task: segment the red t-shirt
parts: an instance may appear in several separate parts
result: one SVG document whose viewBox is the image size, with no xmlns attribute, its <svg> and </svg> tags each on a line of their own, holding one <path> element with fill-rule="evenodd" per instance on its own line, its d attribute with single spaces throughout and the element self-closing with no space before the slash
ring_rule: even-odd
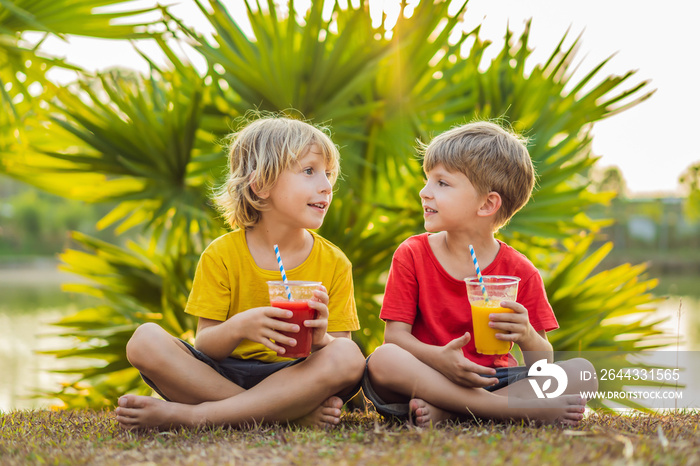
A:
<svg viewBox="0 0 700 466">
<path fill-rule="evenodd" d="M 454 278 L 446 272 L 433 253 L 428 240 L 429 232 L 406 239 L 398 248 L 393 258 L 380 315 L 380 319 L 404 322 L 412 325 L 412 334 L 420 341 L 430 345 L 443 346 L 467 332 L 473 333 L 470 304 L 468 300 L 465 282 Z M 538 271 L 526 257 L 508 245 L 499 241 L 500 248 L 494 261 L 482 271 L 482 275 L 507 275 L 521 277 L 516 301 L 527 309 L 531 324 L 536 331 L 558 329 L 558 324 L 547 298 L 542 279 Z M 463 349 L 464 355 L 475 363 L 489 367 L 504 367 L 515 365 L 514 357 L 507 355 L 483 355 L 476 352 L 473 338 Z"/>
</svg>

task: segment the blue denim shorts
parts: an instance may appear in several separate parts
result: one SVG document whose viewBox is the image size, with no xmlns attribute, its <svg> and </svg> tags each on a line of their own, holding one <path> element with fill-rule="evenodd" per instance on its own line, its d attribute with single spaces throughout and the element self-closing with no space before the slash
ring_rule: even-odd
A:
<svg viewBox="0 0 700 466">
<path fill-rule="evenodd" d="M 387 403 L 375 392 L 371 384 L 367 368 L 366 367 L 362 382 L 362 387 L 364 395 L 374 406 L 377 412 L 381 415 L 388 418 L 394 418 L 403 421 L 409 418 L 409 403 Z M 519 366 L 515 367 L 506 367 L 496 368 L 496 376 L 486 376 L 482 375 L 482 377 L 495 377 L 499 380 L 496 384 L 483 388 L 487 391 L 492 392 L 507 386 L 517 381 L 528 377 L 528 367 L 524 366 Z M 371 355 L 366 358 L 366 364 L 371 356 Z"/>
<path fill-rule="evenodd" d="M 242 388 L 247 390 L 256 385 L 269 376 L 280 370 L 302 362 L 306 358 L 294 359 L 296 360 L 269 363 L 260 361 L 255 359 L 239 359 L 231 357 L 227 357 L 219 362 L 215 360 L 198 350 L 184 340 L 180 340 L 189 350 L 196 359 L 203 362 L 211 367 L 215 370 L 223 377 Z M 155 390 L 164 400 L 170 401 L 155 384 L 155 383 L 142 373 L 140 374 L 145 383 Z"/>
</svg>

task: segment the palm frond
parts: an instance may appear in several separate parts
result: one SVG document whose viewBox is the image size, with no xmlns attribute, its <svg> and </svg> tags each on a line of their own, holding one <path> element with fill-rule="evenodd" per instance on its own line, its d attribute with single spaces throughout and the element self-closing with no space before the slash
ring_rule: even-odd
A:
<svg viewBox="0 0 700 466">
<path fill-rule="evenodd" d="M 147 322 L 156 322 L 172 334 L 193 342 L 196 320 L 183 312 L 198 256 L 191 254 L 165 256 L 132 244 L 128 250 L 75 232 L 72 237 L 80 249 L 69 249 L 61 255 L 62 269 L 85 278 L 88 282 L 64 285 L 65 290 L 73 292 L 86 292 L 97 298 L 101 304 L 80 311 L 59 321 L 55 324 L 69 330 L 62 335 L 75 341 L 71 348 L 43 352 L 61 358 L 75 358 L 95 360 L 64 371 L 71 374 L 81 374 L 78 379 L 53 395 L 75 406 L 91 398 L 90 407 L 111 405 L 119 395 L 137 389 L 143 390 L 137 370 L 131 367 L 125 357 L 126 344 L 138 325 Z M 89 397 L 78 397 L 74 391 L 77 386 L 92 387 Z"/>
<path fill-rule="evenodd" d="M 652 297 L 651 290 L 657 285 L 657 280 L 644 278 L 646 266 L 626 264 L 594 274 L 592 274 L 612 248 L 612 243 L 607 243 L 592 253 L 588 253 L 594 237 L 589 235 L 576 242 L 567 242 L 567 253 L 559 264 L 548 276 L 545 283 L 549 298 L 557 316 L 561 328 L 548 334 L 549 339 L 557 352 L 561 351 L 577 357 L 583 350 L 588 359 L 593 359 L 596 367 L 610 369 L 616 368 L 645 367 L 642 363 L 632 363 L 628 357 L 645 350 L 652 350 L 667 345 L 672 339 L 657 327 L 661 321 L 650 319 L 655 309 L 653 305 L 662 299 Z M 600 380 L 600 389 L 604 392 L 617 392 L 624 391 L 625 380 Z M 613 400 L 636 409 L 642 406 L 631 400 Z M 605 406 L 599 399 L 592 402 L 597 406 Z"/>
<path fill-rule="evenodd" d="M 106 7 L 118 6 L 122 7 L 130 2 L 123 0 L 76 0 L 59 2 L 52 0 L 0 0 L 2 7 L 0 11 L 0 34 L 10 34 L 27 31 L 34 31 L 50 33 L 61 37 L 65 34 L 79 35 L 109 39 L 144 38 L 150 36 L 145 29 L 146 24 L 135 23 L 129 24 L 121 24 L 122 20 L 132 18 L 138 15 L 158 11 L 159 7 L 114 10 L 108 11 Z"/>
<path fill-rule="evenodd" d="M 196 232 L 201 241 L 202 232 L 221 231 L 207 199 L 209 185 L 222 169 L 225 159 L 210 136 L 200 131 L 200 120 L 204 105 L 204 91 L 202 80 L 190 67 L 186 74 L 154 73 L 148 81 L 138 77 L 126 78 L 114 73 L 100 76 L 98 81 L 83 81 L 78 87 L 58 89 L 50 122 L 36 129 L 33 138 L 34 153 L 9 169 L 12 175 L 54 193 L 91 202 L 118 202 L 117 207 L 99 223 L 102 228 L 121 221 L 121 231 L 141 224 L 156 233 L 156 240 L 165 234 L 169 245 L 191 244 L 180 232 Z M 58 146 L 55 141 L 66 141 Z"/>
<path fill-rule="evenodd" d="M 435 134 L 475 118 L 499 118 L 530 138 L 529 150 L 540 177 L 533 198 L 499 235 L 528 256 L 544 273 L 550 298 L 562 328 L 551 335 L 556 350 L 601 349 L 627 352 L 659 345 L 657 323 L 644 320 L 656 301 L 650 293 L 655 281 L 644 278 L 644 267 L 628 265 L 594 273 L 610 246 L 590 252 L 592 236 L 609 220 L 592 220 L 586 214 L 588 207 L 609 201 L 611 195 L 589 193 L 587 172 L 597 160 L 591 150 L 591 124 L 648 99 L 647 82 L 629 86 L 632 74 L 599 77 L 605 60 L 581 79 L 573 80 L 578 40 L 564 48 L 565 36 L 548 59 L 528 72 L 530 25 L 518 37 L 506 30 L 506 43 L 493 60 L 481 66 L 489 43 L 478 38 L 479 28 L 463 33 L 461 19 L 470 11 L 463 9 L 451 15 L 446 1 L 420 2 L 411 16 L 400 14 L 395 27 L 373 26 L 365 0 L 348 4 L 313 2 L 303 11 L 291 0 L 286 9 L 271 2 L 244 2 L 253 33 L 246 33 L 220 0 L 196 1 L 215 32 L 206 37 L 188 29 L 181 20 L 162 10 L 168 35 L 153 35 L 170 64 L 160 68 L 144 53 L 153 70 L 149 78 L 106 75 L 61 88 L 47 87 L 51 118 L 38 113 L 21 121 L 32 145 L 11 157 L 2 152 L 3 171 L 62 196 L 117 204 L 99 226 L 118 225 L 120 233 L 140 224 L 149 239 L 127 251 L 76 234 L 80 249 L 66 251 L 63 258 L 68 269 L 90 280 L 70 288 L 99 296 L 101 304 L 62 321 L 81 342 L 75 349 L 56 353 L 59 357 L 87 356 L 105 364 L 81 368 L 78 372 L 106 393 L 138 389 L 138 378 L 118 356 L 136 324 L 156 320 L 176 335 L 192 338 L 195 323 L 182 313 L 197 256 L 223 229 L 207 201 L 210 187 L 218 181 L 226 161 L 216 140 L 230 131 L 231 121 L 253 110 L 292 113 L 333 128 L 333 139 L 341 149 L 343 174 L 321 234 L 339 246 L 351 259 L 362 332 L 354 336 L 367 353 L 381 343 L 383 327 L 377 313 L 393 251 L 405 237 L 423 231 L 418 193 L 422 185 L 421 163 L 415 152 L 416 141 L 428 142 Z M 170 36 L 183 37 L 208 63 L 204 78 L 174 51 Z M 34 18 L 56 34 L 78 34 L 61 14 L 52 22 L 42 16 Z M 59 393 L 69 403 L 105 403 L 92 391 L 81 400 L 73 383 Z M 103 16 L 83 28 L 85 32 L 108 17 Z"/>
</svg>

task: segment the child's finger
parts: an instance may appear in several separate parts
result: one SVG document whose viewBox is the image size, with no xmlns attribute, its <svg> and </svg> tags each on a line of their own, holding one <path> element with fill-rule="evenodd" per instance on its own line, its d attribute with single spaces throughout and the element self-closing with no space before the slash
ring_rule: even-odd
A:
<svg viewBox="0 0 700 466">
<path fill-rule="evenodd" d="M 523 324 L 518 322 L 489 322 L 488 327 L 498 330 L 501 330 L 505 332 L 518 332 L 523 330 Z"/>
<path fill-rule="evenodd" d="M 494 368 L 483 366 L 480 365 L 466 359 L 464 369 L 472 373 L 488 375 L 495 375 L 496 371 Z"/>
<path fill-rule="evenodd" d="M 471 335 L 468 331 L 465 334 L 459 337 L 454 339 L 446 344 L 445 347 L 454 350 L 461 350 L 461 348 L 468 344 L 471 339 Z"/>
<path fill-rule="evenodd" d="M 527 314 L 527 309 L 521 304 L 514 301 L 502 301 L 500 304 L 501 307 L 513 310 L 515 313 L 520 314 Z M 501 313 L 504 314 L 509 314 L 507 313 Z"/>
<path fill-rule="evenodd" d="M 495 335 L 496 339 L 504 341 L 509 341 L 514 342 L 518 340 L 521 336 L 521 334 L 519 333 L 506 333 L 508 334 L 500 333 L 496 333 Z"/>
<path fill-rule="evenodd" d="M 275 343 L 276 342 L 280 342 L 288 346 L 292 347 L 296 346 L 296 340 L 275 332 L 274 331 L 272 339 L 276 341 L 274 343 L 271 339 L 267 338 L 262 338 L 259 342 L 271 350 L 276 352 L 277 354 L 282 355 L 286 352 L 286 349 L 279 345 Z"/>
<path fill-rule="evenodd" d="M 315 300 L 319 301 L 327 305 L 329 301 L 329 297 L 326 288 L 322 285 L 320 285 L 317 289 L 313 291 L 313 295 Z"/>
<path fill-rule="evenodd" d="M 489 322 L 495 322 L 522 324 L 529 321 L 527 314 L 518 313 L 512 312 L 514 313 L 506 312 L 499 313 L 495 313 L 489 314 Z"/>
<path fill-rule="evenodd" d="M 483 377 L 479 375 L 471 373 L 464 377 L 466 382 L 467 382 L 466 386 L 484 388 L 482 387 L 487 387 L 496 384 L 499 380 L 494 377 Z"/>
<path fill-rule="evenodd" d="M 287 322 L 275 319 L 270 319 L 268 327 L 272 330 L 278 332 L 298 333 L 300 330 L 300 326 L 297 324 Z"/>
<path fill-rule="evenodd" d="M 264 308 L 264 314 L 268 317 L 275 318 L 288 319 L 293 317 L 293 311 L 270 306 Z"/>
<path fill-rule="evenodd" d="M 327 304 L 317 301 L 309 301 L 308 303 L 310 308 L 315 309 L 317 312 L 317 318 L 323 318 L 327 319 L 329 315 Z"/>
<path fill-rule="evenodd" d="M 314 328 L 326 328 L 328 323 L 326 319 L 316 319 L 314 320 L 305 320 L 303 323 L 305 327 Z"/>
</svg>

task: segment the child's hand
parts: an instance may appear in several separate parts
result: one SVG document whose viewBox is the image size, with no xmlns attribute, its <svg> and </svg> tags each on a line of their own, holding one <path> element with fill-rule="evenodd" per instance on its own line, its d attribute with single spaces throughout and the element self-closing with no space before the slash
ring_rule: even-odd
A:
<svg viewBox="0 0 700 466">
<path fill-rule="evenodd" d="M 284 355 L 285 349 L 273 342 L 278 342 L 291 346 L 296 346 L 296 340 L 280 333 L 282 331 L 292 333 L 296 333 L 300 330 L 298 325 L 282 321 L 277 319 L 290 319 L 293 315 L 293 311 L 269 306 L 267 307 L 253 308 L 240 313 L 235 316 L 230 321 L 236 320 L 236 326 L 241 336 L 246 339 L 260 343 L 281 355 Z"/>
<path fill-rule="evenodd" d="M 326 289 L 322 284 L 313 292 L 314 296 L 309 302 L 309 306 L 317 311 L 316 319 L 304 321 L 304 325 L 313 329 L 312 332 L 312 347 L 325 346 L 328 342 L 326 339 L 329 313 L 328 309 L 329 297 Z"/>
<path fill-rule="evenodd" d="M 465 357 L 462 349 L 471 339 L 471 335 L 467 332 L 462 336 L 453 340 L 443 347 L 439 363 L 439 367 L 435 368 L 453 382 L 464 387 L 484 387 L 492 385 L 499 381 L 494 377 L 483 377 L 479 374 L 490 376 L 494 376 L 496 372 L 495 369 L 479 365 L 471 361 Z"/>
<path fill-rule="evenodd" d="M 527 309 L 522 305 L 516 302 L 510 301 L 504 301 L 500 303 L 501 307 L 507 308 L 513 310 L 513 313 L 504 312 L 490 315 L 489 327 L 498 330 L 505 332 L 503 333 L 497 333 L 496 338 L 500 340 L 511 341 L 522 347 L 528 347 L 527 343 L 537 334 L 530 323 Z"/>
</svg>

